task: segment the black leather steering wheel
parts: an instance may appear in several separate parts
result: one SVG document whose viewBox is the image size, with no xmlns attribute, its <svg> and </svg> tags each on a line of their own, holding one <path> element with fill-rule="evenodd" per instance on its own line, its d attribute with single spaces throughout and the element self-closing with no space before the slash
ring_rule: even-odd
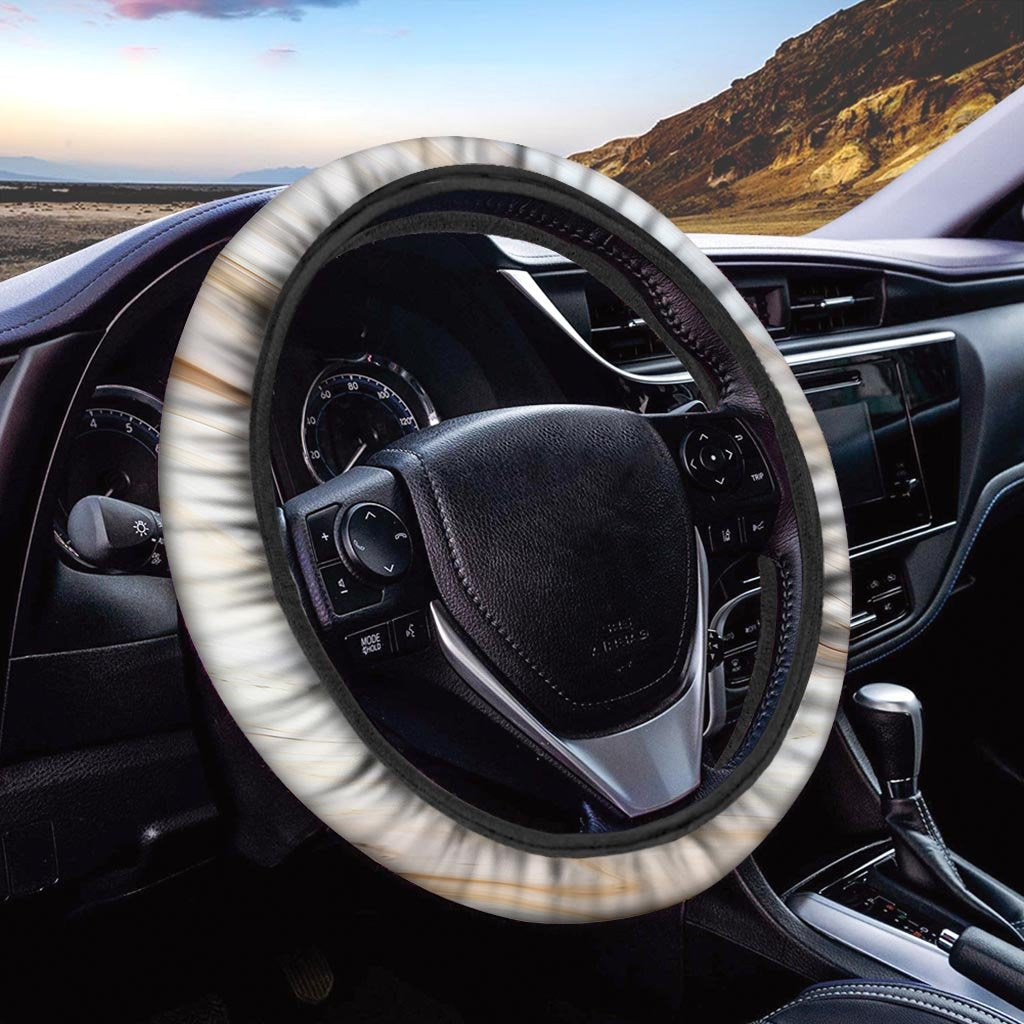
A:
<svg viewBox="0 0 1024 1024">
<path fill-rule="evenodd" d="M 797 381 L 748 306 L 711 263 L 669 222 L 636 196 L 593 171 L 519 146 L 469 139 L 432 139 L 380 147 L 328 164 L 274 199 L 227 245 L 209 272 L 181 339 L 166 396 L 160 478 L 169 561 L 185 620 L 209 675 L 242 729 L 276 774 L 328 825 L 391 870 L 455 901 L 506 916 L 549 921 L 620 918 L 677 902 L 706 888 L 747 855 L 785 813 L 817 762 L 835 714 L 845 666 L 850 603 L 846 538 L 836 482 L 822 435 Z M 270 466 L 271 397 L 278 359 L 307 286 L 328 260 L 385 238 L 435 232 L 490 233 L 542 243 L 568 256 L 621 295 L 687 365 L 712 401 L 712 409 L 647 416 L 606 408 L 564 405 L 500 409 L 455 419 L 402 438 L 359 466 L 277 507 Z M 349 685 L 389 622 L 416 610 L 428 613 L 433 640 L 458 679 L 455 691 L 618 815 L 621 826 L 602 833 L 553 833 L 474 805 L 415 767 L 388 742 Z M 726 747 L 712 760 L 701 739 L 714 710 L 708 687 L 708 587 L 705 542 L 709 526 L 742 515 L 761 521 L 762 636 L 747 703 Z"/>
</svg>

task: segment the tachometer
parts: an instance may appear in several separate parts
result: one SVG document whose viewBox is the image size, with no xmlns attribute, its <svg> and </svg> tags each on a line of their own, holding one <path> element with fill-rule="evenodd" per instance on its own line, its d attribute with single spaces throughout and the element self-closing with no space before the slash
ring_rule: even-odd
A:
<svg viewBox="0 0 1024 1024">
<path fill-rule="evenodd" d="M 314 381 L 308 393 L 303 410 L 302 439 L 305 461 L 314 477 L 322 482 L 344 472 L 395 440 L 440 420 L 427 394 L 411 375 L 395 364 L 372 354 L 366 354 L 331 364 Z"/>
<path fill-rule="evenodd" d="M 162 407 L 158 399 L 138 389 L 117 385 L 105 385 L 96 389 L 88 407 L 82 414 L 69 456 L 64 484 L 59 497 L 54 526 L 56 540 L 76 561 L 86 562 L 74 549 L 67 536 L 67 515 L 79 499 L 91 495 L 104 495 L 158 510 L 157 460 L 159 451 L 159 424 Z M 162 557 L 153 563 L 152 570 L 163 569 Z"/>
</svg>

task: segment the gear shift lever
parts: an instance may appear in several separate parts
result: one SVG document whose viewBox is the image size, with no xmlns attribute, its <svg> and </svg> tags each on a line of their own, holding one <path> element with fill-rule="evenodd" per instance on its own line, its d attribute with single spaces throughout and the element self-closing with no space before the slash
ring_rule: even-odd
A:
<svg viewBox="0 0 1024 1024">
<path fill-rule="evenodd" d="M 859 738 L 875 771 L 884 794 L 891 798 L 913 796 L 918 790 L 923 738 L 921 701 L 906 687 L 888 683 L 874 683 L 863 687 L 854 694 L 852 711 Z"/>
<path fill-rule="evenodd" d="M 994 934 L 1018 945 L 1024 945 L 1024 898 L 949 850 L 918 787 L 924 736 L 921 703 L 910 689 L 896 684 L 876 683 L 864 686 L 854 694 L 850 710 L 855 730 L 878 780 L 881 793 L 881 809 L 894 843 L 896 872 L 894 883 L 941 909 L 951 911 L 966 923 L 977 923 Z"/>
</svg>

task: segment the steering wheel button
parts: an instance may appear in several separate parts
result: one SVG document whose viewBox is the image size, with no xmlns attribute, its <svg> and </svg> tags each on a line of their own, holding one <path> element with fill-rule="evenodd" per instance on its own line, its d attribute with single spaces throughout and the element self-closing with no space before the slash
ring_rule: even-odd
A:
<svg viewBox="0 0 1024 1024">
<path fill-rule="evenodd" d="M 734 518 L 709 525 L 708 531 L 711 548 L 713 553 L 718 554 L 734 551 L 740 547 L 741 540 L 738 520 Z"/>
<path fill-rule="evenodd" d="M 699 459 L 702 466 L 710 472 L 720 472 L 727 466 L 725 452 L 711 441 L 703 445 L 699 451 Z"/>
<path fill-rule="evenodd" d="M 752 647 L 746 650 L 726 654 L 724 662 L 726 687 L 745 685 L 752 676 L 756 658 L 756 648 Z"/>
<path fill-rule="evenodd" d="M 320 575 L 335 615 L 342 616 L 382 601 L 383 593 L 381 589 L 367 586 L 354 577 L 340 562 L 320 568 Z"/>
<path fill-rule="evenodd" d="M 310 542 L 318 564 L 333 561 L 339 558 L 339 551 L 336 543 L 334 526 L 339 506 L 332 505 L 307 516 L 306 521 Z"/>
<path fill-rule="evenodd" d="M 421 650 L 428 644 L 429 640 L 426 611 L 421 610 L 394 619 L 392 625 L 394 632 L 396 654 L 406 654 Z"/>
<path fill-rule="evenodd" d="M 717 492 L 732 490 L 741 481 L 743 461 L 738 446 L 729 432 L 716 427 L 691 431 L 685 438 L 682 447 L 683 462 L 694 481 L 704 489 Z"/>
<path fill-rule="evenodd" d="M 755 546 L 762 544 L 766 539 L 770 531 L 772 518 L 770 514 L 750 514 L 741 518 L 746 545 Z"/>
<path fill-rule="evenodd" d="M 371 503 L 361 503 L 352 507 L 347 514 L 342 532 L 345 550 L 354 563 L 377 578 L 384 580 L 398 579 L 408 569 L 412 556 L 412 542 L 406 526 L 393 511 L 382 505 Z"/>
<path fill-rule="evenodd" d="M 382 623 L 365 629 L 346 638 L 346 642 L 350 653 L 354 659 L 364 662 L 375 661 L 393 654 L 394 650 L 390 633 L 387 623 Z"/>
<path fill-rule="evenodd" d="M 772 490 L 772 482 L 767 470 L 763 463 L 759 460 L 750 459 L 746 461 L 744 472 L 744 492 L 750 495 L 770 494 Z"/>
</svg>

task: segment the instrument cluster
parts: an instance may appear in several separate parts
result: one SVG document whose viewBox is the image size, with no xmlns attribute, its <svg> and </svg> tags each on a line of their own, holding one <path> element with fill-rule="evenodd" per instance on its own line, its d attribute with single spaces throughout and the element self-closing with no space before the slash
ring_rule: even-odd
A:
<svg viewBox="0 0 1024 1024">
<path fill-rule="evenodd" d="M 76 567 L 88 571 L 108 571 L 110 566 L 99 563 L 76 543 L 71 513 L 83 499 L 98 497 L 128 503 L 125 508 L 139 507 L 159 514 L 158 465 L 162 403 L 157 397 L 139 388 L 118 384 L 106 384 L 95 388 L 87 407 L 82 413 L 71 444 L 62 486 L 57 496 L 53 525 L 54 539 L 64 558 Z M 162 545 L 156 531 L 148 525 L 148 520 L 140 519 L 136 524 L 139 542 L 134 547 L 131 571 L 162 575 L 168 571 Z"/>
<path fill-rule="evenodd" d="M 387 358 L 371 353 L 333 361 L 319 373 L 309 387 L 302 410 L 301 440 L 304 462 L 317 482 L 323 482 L 359 464 L 390 443 L 408 434 L 439 422 L 435 406 L 424 389 L 407 370 Z"/>
</svg>

